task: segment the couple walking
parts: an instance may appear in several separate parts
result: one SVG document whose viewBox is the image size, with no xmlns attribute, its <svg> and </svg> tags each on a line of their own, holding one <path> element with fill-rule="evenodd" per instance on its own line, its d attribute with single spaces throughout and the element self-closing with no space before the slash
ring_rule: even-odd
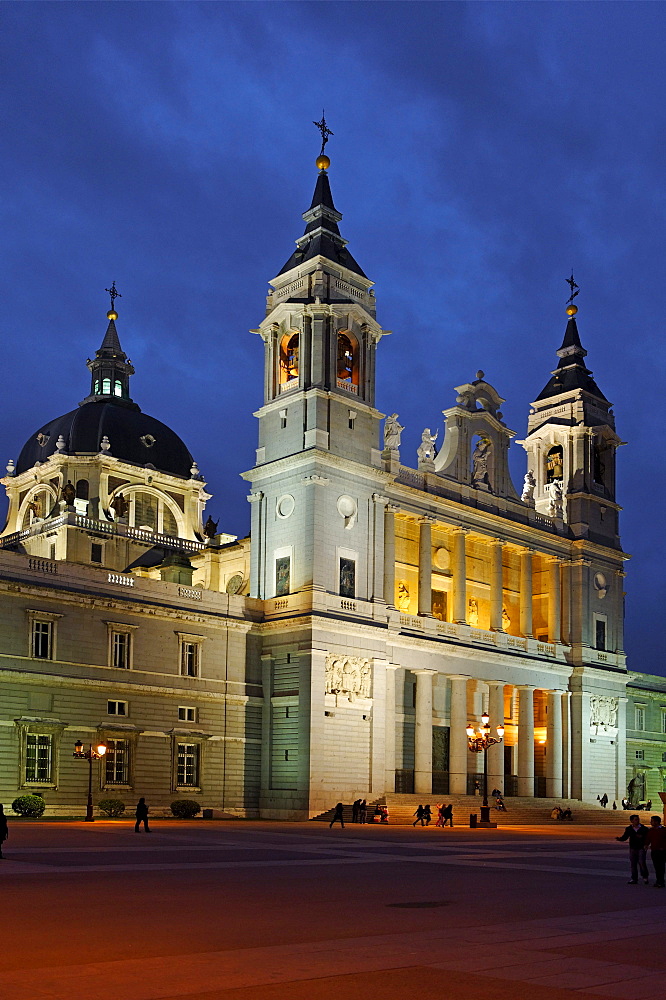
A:
<svg viewBox="0 0 666 1000">
<path fill-rule="evenodd" d="M 630 816 L 630 824 L 621 836 L 614 838 L 618 841 L 628 841 L 630 861 L 631 877 L 628 884 L 638 884 L 639 869 L 643 884 L 649 884 L 649 874 L 647 864 L 647 850 L 650 849 L 652 862 L 655 873 L 655 887 L 665 888 L 666 850 L 666 828 L 662 825 L 660 816 L 651 816 L 649 827 L 644 826 L 636 813 Z"/>
</svg>

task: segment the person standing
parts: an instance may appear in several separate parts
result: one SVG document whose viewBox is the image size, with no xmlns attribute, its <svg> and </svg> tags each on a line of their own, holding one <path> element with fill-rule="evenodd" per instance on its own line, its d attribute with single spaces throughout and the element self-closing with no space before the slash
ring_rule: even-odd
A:
<svg viewBox="0 0 666 1000">
<path fill-rule="evenodd" d="M 7 818 L 4 812 L 3 804 L 0 804 L 0 859 L 4 858 L 2 851 L 3 844 L 8 837 L 8 827 Z"/>
<path fill-rule="evenodd" d="M 414 823 L 412 824 L 414 828 L 420 821 L 422 827 L 424 824 L 424 808 L 422 804 L 419 804 L 416 811 L 413 815 L 416 817 Z"/>
<path fill-rule="evenodd" d="M 340 802 L 336 804 L 334 814 L 332 819 L 329 825 L 329 830 L 335 822 L 339 822 L 342 828 L 344 829 L 344 805 Z"/>
<path fill-rule="evenodd" d="M 640 817 L 634 813 L 630 818 L 630 825 L 626 827 L 622 836 L 614 838 L 618 841 L 629 841 L 629 850 L 631 877 L 628 884 L 637 884 L 639 868 L 643 883 L 648 885 L 648 870 L 646 860 L 647 838 L 648 830 L 640 821 Z"/>
<path fill-rule="evenodd" d="M 661 822 L 661 816 L 651 816 L 650 825 L 646 830 L 646 838 L 647 844 L 650 848 L 652 861 L 655 871 L 655 887 L 661 888 L 665 888 L 666 852 L 666 829 Z"/>
<path fill-rule="evenodd" d="M 604 793 L 599 800 L 602 807 L 605 809 L 608 803 L 608 797 L 606 793 Z"/>
<path fill-rule="evenodd" d="M 359 820 L 362 825 L 365 825 L 367 821 L 367 800 L 363 799 L 360 803 L 359 816 Z"/>
<path fill-rule="evenodd" d="M 443 818 L 443 826 L 445 827 L 448 821 L 452 829 L 453 827 L 453 807 L 451 803 L 445 805 L 442 812 Z"/>
<path fill-rule="evenodd" d="M 143 823 L 145 832 L 151 832 L 148 825 L 148 807 L 143 796 L 142 796 L 137 804 L 135 816 L 136 815 L 135 832 L 140 832 L 141 823 Z"/>
<path fill-rule="evenodd" d="M 352 823 L 359 823 L 360 804 L 362 800 L 358 799 L 353 802 L 352 807 Z"/>
</svg>

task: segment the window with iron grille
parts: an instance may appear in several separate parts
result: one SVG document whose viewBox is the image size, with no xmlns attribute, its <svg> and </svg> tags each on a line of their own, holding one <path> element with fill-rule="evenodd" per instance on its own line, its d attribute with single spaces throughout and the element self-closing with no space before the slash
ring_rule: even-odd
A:
<svg viewBox="0 0 666 1000">
<path fill-rule="evenodd" d="M 110 739 L 106 741 L 107 745 L 107 750 L 104 758 L 105 764 L 105 784 L 109 785 L 116 784 L 128 785 L 129 781 L 129 741 L 122 739 Z"/>
<path fill-rule="evenodd" d="M 199 783 L 199 745 L 192 743 L 178 743 L 177 748 L 177 771 L 176 778 L 178 787 L 196 787 Z"/>
<path fill-rule="evenodd" d="M 52 771 L 52 757 L 53 739 L 52 735 L 32 734 L 28 733 L 26 737 L 25 782 L 50 782 Z"/>
</svg>

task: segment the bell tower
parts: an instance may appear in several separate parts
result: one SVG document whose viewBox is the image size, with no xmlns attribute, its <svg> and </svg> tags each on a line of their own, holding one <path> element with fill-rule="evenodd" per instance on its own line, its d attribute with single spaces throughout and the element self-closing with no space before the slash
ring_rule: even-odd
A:
<svg viewBox="0 0 666 1000">
<path fill-rule="evenodd" d="M 367 532 L 373 530 L 372 495 L 381 476 L 380 423 L 384 415 L 375 408 L 375 357 L 377 345 L 386 331 L 377 323 L 373 285 L 352 255 L 338 227 L 342 217 L 334 205 L 328 174 L 330 163 L 323 150 L 316 162 L 318 173 L 311 205 L 303 215 L 305 230 L 290 258 L 270 284 L 266 315 L 256 332 L 264 342 L 264 404 L 256 414 L 260 426 L 255 468 L 244 476 L 253 483 L 252 553 L 253 569 L 252 595 L 264 598 L 309 587 L 339 594 L 338 564 L 353 565 L 354 585 L 346 588 L 368 599 L 373 593 L 367 562 L 370 558 Z M 305 533 L 303 519 L 312 527 L 312 534 Z M 327 519 L 326 540 L 321 530 Z M 286 566 L 289 561 L 289 580 L 286 584 Z"/>
<path fill-rule="evenodd" d="M 612 406 L 597 385 L 585 362 L 587 352 L 581 344 L 576 321 L 577 308 L 572 299 L 579 293 L 572 275 L 568 282 L 572 285 L 572 295 L 567 305 L 568 320 L 562 344 L 557 353 L 560 360 L 550 379 L 533 404 L 528 420 L 528 435 L 522 443 L 528 455 L 528 469 L 535 481 L 534 499 L 537 512 L 553 515 L 555 501 L 561 497 L 561 512 L 573 536 L 620 549 L 618 517 L 620 508 L 616 501 L 616 448 L 623 443 L 616 433 Z"/>
</svg>

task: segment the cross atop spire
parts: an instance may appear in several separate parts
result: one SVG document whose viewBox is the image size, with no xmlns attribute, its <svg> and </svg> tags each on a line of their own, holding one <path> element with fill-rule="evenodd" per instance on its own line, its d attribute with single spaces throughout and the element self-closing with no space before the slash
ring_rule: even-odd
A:
<svg viewBox="0 0 666 1000">
<path fill-rule="evenodd" d="M 328 127 L 325 118 L 324 110 L 322 110 L 322 118 L 320 122 L 313 121 L 313 124 L 321 131 L 322 142 L 320 156 L 324 156 L 324 149 L 329 137 L 334 134 Z"/>
</svg>

